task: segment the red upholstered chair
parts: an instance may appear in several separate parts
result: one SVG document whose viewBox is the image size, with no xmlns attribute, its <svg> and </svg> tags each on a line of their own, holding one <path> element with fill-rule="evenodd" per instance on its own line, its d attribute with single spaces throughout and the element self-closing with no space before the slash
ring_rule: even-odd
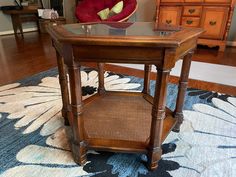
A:
<svg viewBox="0 0 236 177">
<path fill-rule="evenodd" d="M 77 18 L 79 22 L 83 23 L 84 22 L 97 22 L 102 21 L 98 15 L 96 14 L 100 11 L 106 8 L 107 8 L 111 9 L 114 5 L 121 1 L 122 0 L 83 0 L 77 5 L 76 10 L 76 18 Z M 123 5 L 124 3 L 123 9 L 120 13 L 113 16 L 103 21 L 116 21 L 120 22 L 128 20 L 129 17 L 135 12 L 137 8 L 137 4 L 136 0 L 123 0 Z"/>
</svg>

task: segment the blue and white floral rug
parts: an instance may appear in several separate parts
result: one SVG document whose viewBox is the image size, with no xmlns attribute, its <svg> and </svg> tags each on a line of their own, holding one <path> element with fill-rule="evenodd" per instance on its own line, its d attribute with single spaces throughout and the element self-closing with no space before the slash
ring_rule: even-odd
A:
<svg viewBox="0 0 236 177">
<path fill-rule="evenodd" d="M 79 166 L 73 162 L 67 138 L 65 134 L 66 127 L 63 126 L 63 119 L 60 112 L 62 106 L 59 86 L 56 69 L 41 73 L 13 84 L 2 86 L 0 88 L 0 177 L 70 177 L 87 176 L 114 177 L 140 177 L 144 176 L 153 177 L 236 177 L 236 98 L 232 96 L 211 92 L 194 89 L 188 89 L 187 98 L 184 109 L 184 114 L 185 118 L 180 133 L 171 132 L 162 147 L 163 151 L 162 159 L 160 160 L 158 169 L 150 173 L 143 164 L 146 160 L 145 155 L 139 154 L 123 154 L 117 153 L 88 151 L 88 161 L 84 167 Z M 107 90 L 136 90 L 140 91 L 142 88 L 142 79 L 106 72 L 105 75 L 105 86 Z M 83 99 L 96 92 L 98 77 L 96 71 L 89 69 L 85 69 L 81 72 L 83 87 Z M 174 104 L 177 92 L 177 85 L 170 84 L 168 87 L 168 97 L 167 106 L 174 110 Z M 151 84 L 152 95 L 154 88 L 154 80 Z"/>
</svg>

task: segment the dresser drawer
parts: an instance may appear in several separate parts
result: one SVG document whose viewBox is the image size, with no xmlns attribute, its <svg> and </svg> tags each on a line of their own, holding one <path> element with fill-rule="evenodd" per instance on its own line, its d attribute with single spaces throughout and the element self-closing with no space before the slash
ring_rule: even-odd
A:
<svg viewBox="0 0 236 177">
<path fill-rule="evenodd" d="M 202 6 L 185 6 L 184 8 L 183 15 L 186 16 L 200 16 L 202 11 Z"/>
<path fill-rule="evenodd" d="M 205 0 L 205 2 L 216 3 L 230 3 L 232 1 L 230 0 Z"/>
<path fill-rule="evenodd" d="M 183 17 L 182 20 L 182 26 L 189 27 L 199 27 L 200 23 L 200 18 L 196 17 Z"/>
<path fill-rule="evenodd" d="M 185 2 L 203 2 L 205 0 L 185 0 Z"/>
<path fill-rule="evenodd" d="M 180 25 L 180 21 L 182 12 L 182 7 L 178 7 L 174 6 L 175 7 L 166 6 L 162 6 L 161 8 L 160 6 L 159 20 L 159 24 L 176 25 Z"/>
<path fill-rule="evenodd" d="M 229 8 L 225 7 L 204 7 L 203 9 L 201 23 L 201 27 L 203 27 L 206 31 L 202 36 L 203 38 L 222 39 L 223 39 L 227 23 Z"/>
<path fill-rule="evenodd" d="M 184 0 L 161 0 L 161 2 L 184 2 Z"/>
</svg>

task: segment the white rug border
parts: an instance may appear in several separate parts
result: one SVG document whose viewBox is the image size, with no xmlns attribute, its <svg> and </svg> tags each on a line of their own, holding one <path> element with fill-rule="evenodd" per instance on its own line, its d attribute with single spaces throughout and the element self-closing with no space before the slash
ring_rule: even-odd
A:
<svg viewBox="0 0 236 177">
<path fill-rule="evenodd" d="M 202 62 L 193 61 L 191 65 L 190 73 L 189 78 L 191 79 L 221 84 L 236 87 L 236 67 L 223 65 L 206 63 Z M 171 74 L 173 76 L 179 76 L 181 71 L 182 61 L 183 60 L 179 60 L 176 64 L 174 68 L 172 69 Z M 126 64 L 110 63 L 111 65 L 115 65 L 141 70 L 143 70 L 143 65 L 139 64 Z M 152 72 L 156 72 L 155 66 L 152 66 Z"/>
</svg>

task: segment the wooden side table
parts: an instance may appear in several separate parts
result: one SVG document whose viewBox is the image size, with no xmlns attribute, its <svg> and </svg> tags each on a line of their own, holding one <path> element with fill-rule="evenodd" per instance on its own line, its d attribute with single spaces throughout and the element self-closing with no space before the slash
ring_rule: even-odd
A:
<svg viewBox="0 0 236 177">
<path fill-rule="evenodd" d="M 179 28 L 165 27 L 155 27 L 155 24 L 151 22 L 135 23 L 102 23 L 62 25 L 57 27 L 51 26 L 48 31 L 52 38 L 54 46 L 57 52 L 57 57 L 63 105 L 62 114 L 66 121 L 72 129 L 72 133 L 71 147 L 74 158 L 77 163 L 83 165 L 86 161 L 86 153 L 88 149 L 92 149 L 121 152 L 137 152 L 147 154 L 148 160 L 147 166 L 152 170 L 156 169 L 162 154 L 161 145 L 171 130 L 179 131 L 179 127 L 183 120 L 183 113 L 182 111 L 190 66 L 192 53 L 196 46 L 198 36 L 204 31 L 201 29 Z M 103 63 L 124 63 L 145 64 L 144 88 L 141 93 L 106 91 L 104 87 L 104 80 Z M 82 101 L 80 66 L 80 62 L 98 62 L 99 70 L 99 82 L 98 93 Z M 175 112 L 171 112 L 166 106 L 166 97 L 169 73 L 179 58 L 183 58 L 183 63 Z M 156 82 L 155 93 L 154 97 L 150 96 L 149 91 L 149 85 L 150 65 L 154 64 L 158 72 Z M 67 74 L 69 74 L 69 80 L 70 88 L 68 88 Z"/>
<path fill-rule="evenodd" d="M 14 33 L 16 37 L 17 35 L 17 31 L 19 30 L 22 37 L 23 37 L 23 34 L 22 23 L 27 22 L 36 22 L 39 33 L 40 31 L 38 17 L 37 7 L 24 7 L 23 9 L 17 10 L 3 10 L 3 13 L 6 14 L 11 15 L 11 17 Z"/>
</svg>

